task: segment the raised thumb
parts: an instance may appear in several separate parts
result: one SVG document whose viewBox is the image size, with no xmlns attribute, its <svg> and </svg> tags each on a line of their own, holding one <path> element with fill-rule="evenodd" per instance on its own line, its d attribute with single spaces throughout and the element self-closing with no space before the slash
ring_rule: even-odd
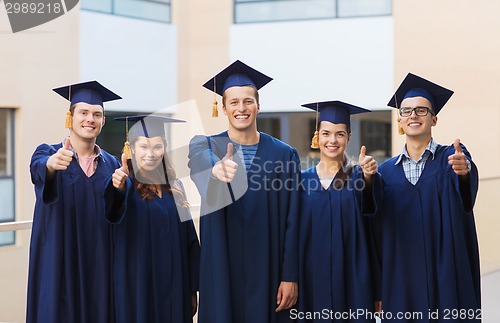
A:
<svg viewBox="0 0 500 323">
<path fill-rule="evenodd" d="M 64 149 L 69 150 L 71 144 L 70 139 L 69 137 L 65 139 L 63 146 Z"/>
<path fill-rule="evenodd" d="M 454 147 L 456 152 L 454 153 L 463 153 L 462 147 L 460 145 L 460 139 L 456 139 L 454 142 Z"/>
<path fill-rule="evenodd" d="M 227 152 L 224 158 L 226 161 L 227 159 L 232 160 L 234 152 L 233 154 L 233 145 L 232 143 L 228 143 L 227 148 Z"/>
<path fill-rule="evenodd" d="M 122 168 L 121 166 L 122 171 L 123 171 L 127 174 L 129 174 L 128 166 L 128 162 L 127 164 L 128 158 L 127 160 L 126 154 L 122 154 L 121 156 Z"/>
<path fill-rule="evenodd" d="M 361 146 L 359 158 L 360 163 L 361 162 L 365 159 L 366 155 L 366 148 L 363 144 L 363 146 Z"/>
</svg>

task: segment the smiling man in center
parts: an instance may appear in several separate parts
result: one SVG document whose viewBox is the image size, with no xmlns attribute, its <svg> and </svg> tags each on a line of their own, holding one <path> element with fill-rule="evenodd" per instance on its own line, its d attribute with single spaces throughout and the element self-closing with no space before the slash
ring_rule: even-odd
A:
<svg viewBox="0 0 500 323">
<path fill-rule="evenodd" d="M 298 213 L 300 209 L 300 196 L 298 190 L 300 179 L 300 161 L 295 149 L 273 137 L 257 130 L 256 117 L 260 110 L 258 90 L 273 79 L 239 61 L 236 61 L 203 85 L 222 96 L 223 113 L 228 117 L 228 130 L 213 136 L 195 136 L 190 143 L 189 164 L 191 176 L 200 193 L 202 201 L 200 227 L 201 250 L 199 322 L 238 323 L 252 323 L 291 322 L 289 309 L 295 305 L 298 293 Z"/>
</svg>

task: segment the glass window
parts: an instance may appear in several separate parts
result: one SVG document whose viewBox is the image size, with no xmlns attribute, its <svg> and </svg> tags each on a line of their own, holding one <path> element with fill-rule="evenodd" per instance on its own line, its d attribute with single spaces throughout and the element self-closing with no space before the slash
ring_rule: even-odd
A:
<svg viewBox="0 0 500 323">
<path fill-rule="evenodd" d="M 168 23 L 171 21 L 170 0 L 82 0 L 82 9 L 107 13 L 131 17 Z"/>
<path fill-rule="evenodd" d="M 13 138 L 14 134 L 13 109 L 0 109 L 0 205 L 2 206 L 0 209 L 0 222 L 10 222 L 15 220 L 15 206 L 14 183 L 14 155 Z M 15 232 L 0 232 L 0 245 L 12 244 L 15 243 Z"/>
<path fill-rule="evenodd" d="M 392 6 L 392 0 L 235 0 L 234 19 L 235 23 L 262 22 L 277 21 L 317 19 L 347 17 L 389 15 L 391 14 Z"/>
<path fill-rule="evenodd" d="M 237 0 L 235 8 L 235 22 L 239 23 L 252 22 L 284 21 L 289 20 L 314 19 L 336 17 L 335 1 L 331 0 L 291 0 L 269 1 L 259 1 Z"/>
<path fill-rule="evenodd" d="M 391 0 L 338 0 L 338 16 L 341 17 L 368 16 L 387 15 L 391 15 L 391 9 L 392 5 Z"/>
<path fill-rule="evenodd" d="M 281 122 L 280 118 L 274 117 L 266 117 L 264 114 L 260 114 L 257 119 L 257 128 L 258 130 L 266 133 L 278 139 L 281 139 Z"/>
<path fill-rule="evenodd" d="M 391 131 L 391 122 L 386 122 L 362 120 L 361 123 L 361 141 L 367 148 L 367 154 L 372 156 L 376 159 L 379 164 L 391 157 L 391 138 L 392 140 Z"/>
</svg>

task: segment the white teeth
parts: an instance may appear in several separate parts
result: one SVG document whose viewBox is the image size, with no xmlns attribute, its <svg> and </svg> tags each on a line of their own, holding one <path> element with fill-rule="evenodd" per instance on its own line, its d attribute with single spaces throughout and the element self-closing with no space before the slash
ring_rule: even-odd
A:
<svg viewBox="0 0 500 323">
<path fill-rule="evenodd" d="M 247 115 L 239 115 L 234 117 L 237 119 L 247 119 L 250 117 Z"/>
</svg>

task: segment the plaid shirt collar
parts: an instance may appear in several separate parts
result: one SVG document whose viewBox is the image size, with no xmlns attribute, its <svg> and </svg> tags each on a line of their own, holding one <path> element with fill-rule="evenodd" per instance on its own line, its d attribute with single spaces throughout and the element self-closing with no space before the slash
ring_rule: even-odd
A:
<svg viewBox="0 0 500 323">
<path fill-rule="evenodd" d="M 96 162 L 102 155 L 101 148 L 96 144 L 95 143 L 94 150 L 94 151 L 96 155 Z M 69 150 L 73 152 L 76 159 L 78 160 L 78 153 L 74 150 L 72 146 L 70 144 Z M 62 143 L 64 146 L 64 141 Z"/>
<path fill-rule="evenodd" d="M 426 148 L 422 154 L 417 162 L 423 159 L 426 154 L 428 154 L 432 155 L 432 159 L 434 159 L 436 150 L 438 145 L 437 144 L 433 139 L 432 137 Z M 395 163 L 395 165 L 400 164 L 404 156 L 407 159 L 411 159 L 411 158 L 408 153 L 406 148 L 406 144 L 405 144 L 402 152 L 399 156 Z"/>
</svg>

